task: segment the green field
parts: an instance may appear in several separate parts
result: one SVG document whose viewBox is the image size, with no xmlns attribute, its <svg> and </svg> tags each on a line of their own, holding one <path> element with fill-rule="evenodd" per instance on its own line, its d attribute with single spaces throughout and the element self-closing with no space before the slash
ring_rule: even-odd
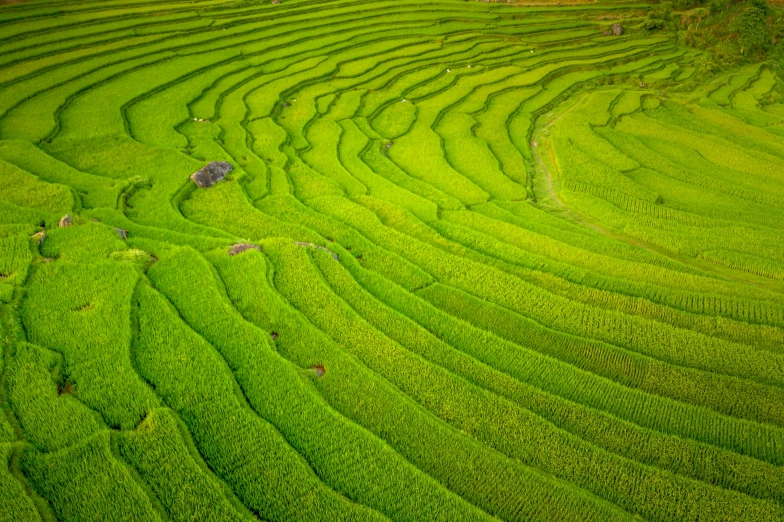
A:
<svg viewBox="0 0 784 522">
<path fill-rule="evenodd" d="M 598 1 L 577 3 L 441 0 L 34 0 L 0 4 L 0 478 L 0 522 L 55 521 L 615 521 L 784 521 L 784 61 L 777 52 L 782 9 L 757 0 Z M 211 187 L 198 187 L 189 177 L 208 163 L 223 161 L 234 169 Z"/>
</svg>

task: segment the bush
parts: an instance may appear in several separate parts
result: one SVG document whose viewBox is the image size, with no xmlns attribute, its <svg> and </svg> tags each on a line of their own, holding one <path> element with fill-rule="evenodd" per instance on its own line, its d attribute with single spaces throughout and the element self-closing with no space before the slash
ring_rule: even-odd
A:
<svg viewBox="0 0 784 522">
<path fill-rule="evenodd" d="M 750 54 L 763 48 L 767 45 L 768 37 L 765 18 L 767 9 L 754 5 L 745 9 L 736 19 L 734 23 L 734 27 L 740 34 L 741 54 Z"/>
</svg>

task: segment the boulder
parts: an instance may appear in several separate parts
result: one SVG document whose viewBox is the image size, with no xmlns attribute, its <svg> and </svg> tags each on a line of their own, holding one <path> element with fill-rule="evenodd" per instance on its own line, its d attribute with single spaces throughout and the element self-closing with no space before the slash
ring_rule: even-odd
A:
<svg viewBox="0 0 784 522">
<path fill-rule="evenodd" d="M 233 166 L 227 162 L 222 161 L 220 162 L 211 162 L 190 176 L 190 178 L 199 188 L 208 188 L 222 179 L 233 170 Z"/>
</svg>

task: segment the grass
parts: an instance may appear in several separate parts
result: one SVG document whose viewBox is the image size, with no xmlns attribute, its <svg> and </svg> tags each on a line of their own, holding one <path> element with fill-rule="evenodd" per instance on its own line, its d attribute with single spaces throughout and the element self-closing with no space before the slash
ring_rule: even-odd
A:
<svg viewBox="0 0 784 522">
<path fill-rule="evenodd" d="M 461 1 L 321 0 L 165 2 L 40 0 L 0 6 L 0 521 L 171 520 L 535 520 L 768 521 L 784 519 L 784 219 L 781 58 L 778 50 L 780 7 L 749 0 L 634 4 L 610 0 L 574 4 Z M 211 161 L 228 161 L 234 170 L 211 188 L 197 188 L 188 177 Z M 616 21 L 625 29 L 618 37 L 604 33 Z"/>
</svg>

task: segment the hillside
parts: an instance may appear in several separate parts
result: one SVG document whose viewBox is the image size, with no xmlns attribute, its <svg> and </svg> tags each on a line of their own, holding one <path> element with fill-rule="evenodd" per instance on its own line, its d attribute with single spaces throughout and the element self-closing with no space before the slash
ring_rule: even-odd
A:
<svg viewBox="0 0 784 522">
<path fill-rule="evenodd" d="M 778 3 L 725 0 L 534 2 L 443 0 L 34 0 L 0 5 L 0 461 L 0 522 L 61 521 L 611 521 L 615 520 L 768 522 L 784 519 L 784 116 L 781 56 L 784 11 Z"/>
</svg>

